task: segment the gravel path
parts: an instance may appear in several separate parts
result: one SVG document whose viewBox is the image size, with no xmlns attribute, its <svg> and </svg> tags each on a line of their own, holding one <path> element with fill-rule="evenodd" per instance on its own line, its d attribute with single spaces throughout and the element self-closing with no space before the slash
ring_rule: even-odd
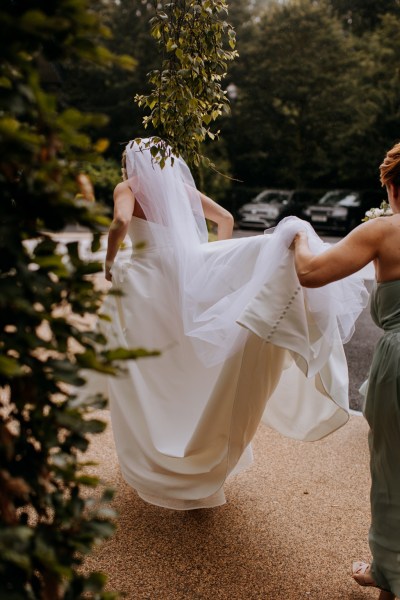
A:
<svg viewBox="0 0 400 600">
<path fill-rule="evenodd" d="M 369 493 L 367 427 L 363 417 L 353 416 L 348 424 L 324 440 L 312 443 L 303 443 L 287 439 L 263 425 L 259 429 L 254 441 L 255 462 L 248 471 L 230 479 L 226 485 L 227 504 L 219 508 L 180 512 L 154 507 L 143 503 L 121 478 L 113 446 L 111 428 L 94 440 L 91 449 L 91 458 L 99 462 L 98 473 L 118 491 L 113 504 L 119 514 L 119 527 L 115 537 L 103 544 L 87 562 L 87 568 L 99 569 L 109 574 L 109 589 L 124 591 L 126 600 L 364 600 L 377 598 L 377 590 L 359 587 L 350 577 L 352 559 L 368 559 Z"/>
</svg>

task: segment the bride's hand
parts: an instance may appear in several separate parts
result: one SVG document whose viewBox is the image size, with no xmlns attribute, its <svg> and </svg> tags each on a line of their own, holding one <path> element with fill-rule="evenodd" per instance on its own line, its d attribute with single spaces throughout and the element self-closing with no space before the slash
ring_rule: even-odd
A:
<svg viewBox="0 0 400 600">
<path fill-rule="evenodd" d="M 111 270 L 113 265 L 113 262 L 106 261 L 105 264 L 105 278 L 106 280 L 111 282 L 112 280 L 112 274 Z"/>
</svg>

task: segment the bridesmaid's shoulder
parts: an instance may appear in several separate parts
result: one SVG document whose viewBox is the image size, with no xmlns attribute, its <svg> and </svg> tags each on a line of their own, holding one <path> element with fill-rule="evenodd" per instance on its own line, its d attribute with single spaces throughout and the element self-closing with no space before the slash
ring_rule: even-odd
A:
<svg viewBox="0 0 400 600">
<path fill-rule="evenodd" d="M 394 233 L 397 237 L 400 233 L 400 214 L 397 214 L 389 216 L 382 216 L 371 219 L 363 223 L 354 229 L 351 233 L 356 235 L 361 242 L 363 240 L 375 244 L 379 244 L 383 242 L 387 242 Z"/>
<path fill-rule="evenodd" d="M 348 237 L 365 241 L 372 240 L 376 241 L 388 234 L 389 228 L 392 228 L 395 223 L 396 222 L 392 221 L 393 217 L 384 216 L 382 217 L 377 217 L 360 224 L 348 234 Z M 400 219 L 396 221 L 398 227 L 400 228 Z"/>
<path fill-rule="evenodd" d="M 372 231 L 377 230 L 382 230 L 395 225 L 400 226 L 400 215 L 392 215 L 390 216 L 382 216 L 371 219 L 363 223 L 360 227 L 366 230 L 370 230 Z"/>
<path fill-rule="evenodd" d="M 371 227 L 374 226 L 376 230 L 381 230 L 385 234 L 391 232 L 395 229 L 400 230 L 400 214 L 396 214 L 385 216 L 378 217 L 366 223 L 366 224 L 371 223 Z"/>
</svg>

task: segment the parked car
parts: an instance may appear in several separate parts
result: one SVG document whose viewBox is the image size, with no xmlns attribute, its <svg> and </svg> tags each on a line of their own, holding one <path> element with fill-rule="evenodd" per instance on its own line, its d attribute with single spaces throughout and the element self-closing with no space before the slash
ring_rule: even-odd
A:
<svg viewBox="0 0 400 600">
<path fill-rule="evenodd" d="M 302 217 L 304 211 L 308 205 L 317 200 L 322 194 L 313 190 L 282 190 L 266 189 L 261 192 L 250 202 L 245 204 L 238 210 L 237 219 L 237 223 L 240 228 L 265 229 L 274 226 L 285 217 L 291 215 Z"/>
<path fill-rule="evenodd" d="M 304 212 L 304 218 L 311 222 L 315 229 L 319 231 L 331 231 L 337 233 L 347 233 L 359 225 L 364 217 L 367 210 L 374 207 L 379 207 L 386 194 L 375 190 L 355 190 L 341 189 L 330 191 L 323 195 L 316 204 L 308 206 Z"/>
</svg>

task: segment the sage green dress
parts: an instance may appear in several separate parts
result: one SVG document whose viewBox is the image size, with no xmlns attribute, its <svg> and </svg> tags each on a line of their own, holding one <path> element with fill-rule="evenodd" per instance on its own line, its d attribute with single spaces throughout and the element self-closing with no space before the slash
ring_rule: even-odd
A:
<svg viewBox="0 0 400 600">
<path fill-rule="evenodd" d="M 384 332 L 375 349 L 369 377 L 364 413 L 370 427 L 369 438 L 371 478 L 371 514 L 372 518 L 369 536 L 369 542 L 373 558 L 372 565 L 372 574 L 378 586 L 400 597 L 400 279 L 376 284 L 371 295 L 371 316 L 375 322 Z"/>
</svg>

